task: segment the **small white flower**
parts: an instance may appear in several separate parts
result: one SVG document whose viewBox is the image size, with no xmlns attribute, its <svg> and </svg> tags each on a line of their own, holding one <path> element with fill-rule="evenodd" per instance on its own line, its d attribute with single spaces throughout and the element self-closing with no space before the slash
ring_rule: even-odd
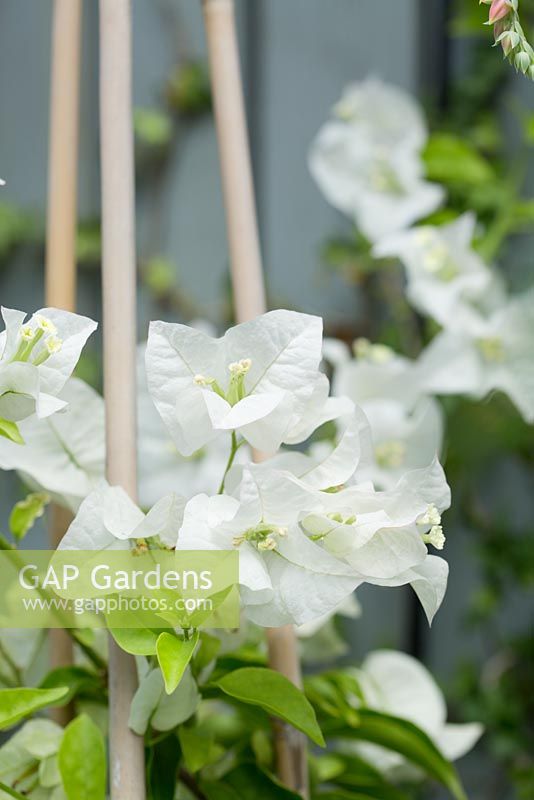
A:
<svg viewBox="0 0 534 800">
<path fill-rule="evenodd" d="M 478 302 L 484 306 L 492 298 L 496 299 L 501 295 L 497 278 L 471 246 L 476 221 L 473 214 L 467 213 L 447 225 L 419 227 L 386 239 L 374 247 L 373 254 L 378 257 L 398 257 L 406 270 L 408 300 L 419 310 L 431 316 L 442 324 L 450 323 L 455 317 L 456 308 L 460 302 Z"/>
<path fill-rule="evenodd" d="M 412 223 L 434 211 L 443 201 L 442 187 L 426 182 L 423 178 L 424 171 L 420 151 L 426 139 L 426 128 L 422 115 L 415 102 L 401 90 L 372 79 L 360 84 L 354 84 L 345 91 L 341 100 L 334 108 L 334 118 L 323 126 L 310 149 L 309 166 L 312 175 L 327 199 L 333 206 L 354 219 L 357 226 L 371 242 L 377 242 L 385 236 L 409 227 Z"/>
<path fill-rule="evenodd" d="M 365 340 L 358 340 L 357 359 L 339 362 L 334 372 L 333 387 L 334 394 L 348 397 L 361 407 L 370 424 L 373 442 L 374 462 L 360 467 L 358 474 L 360 479 L 371 479 L 378 488 L 390 488 L 409 470 L 422 468 L 430 464 L 440 451 L 443 433 L 443 414 L 436 400 L 425 396 L 417 363 L 396 354 L 387 347 L 387 358 L 376 359 L 372 354 L 377 346 Z"/>
<path fill-rule="evenodd" d="M 441 515 L 438 510 L 434 504 L 430 504 L 424 514 L 417 520 L 417 524 L 421 526 L 433 526 L 440 525 L 441 521 Z"/>
<path fill-rule="evenodd" d="M 57 329 L 55 325 L 49 318 L 44 315 L 40 313 L 36 313 L 35 318 L 36 326 L 47 334 L 51 334 L 53 335 L 57 334 Z"/>
<path fill-rule="evenodd" d="M 534 344 L 534 289 L 521 295 L 512 298 L 485 317 L 468 307 L 459 306 L 450 325 L 435 337 L 418 360 L 418 381 L 425 391 L 437 394 L 465 394 L 480 399 L 493 390 L 500 390 L 507 394 L 527 421 L 534 422 L 534 362 L 532 355 Z"/>
<path fill-rule="evenodd" d="M 35 412 L 42 419 L 65 407 L 65 401 L 60 400 L 58 396 L 77 363 L 86 340 L 98 325 L 88 318 L 53 308 L 43 309 L 35 314 L 29 322 L 24 322 L 26 313 L 2 307 L 5 329 L 0 335 L 0 417 L 17 423 Z M 59 330 L 61 339 L 56 335 Z"/>
<path fill-rule="evenodd" d="M 433 525 L 429 533 L 424 535 L 424 541 L 432 545 L 435 549 L 442 550 L 445 544 L 446 538 L 443 532 L 443 529 L 441 525 Z"/>
</svg>

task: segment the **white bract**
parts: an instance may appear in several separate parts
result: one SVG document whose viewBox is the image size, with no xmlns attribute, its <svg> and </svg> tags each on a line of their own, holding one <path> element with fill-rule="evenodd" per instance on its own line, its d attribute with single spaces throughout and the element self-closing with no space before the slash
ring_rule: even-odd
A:
<svg viewBox="0 0 534 800">
<path fill-rule="evenodd" d="M 430 620 L 444 597 L 447 575 L 447 563 L 427 553 L 427 543 L 442 548 L 444 540 L 439 513 L 449 505 L 449 491 L 439 464 L 434 463 L 425 470 L 408 473 L 391 492 L 376 492 L 371 484 L 349 485 L 367 451 L 368 425 L 359 413 L 347 427 L 337 447 L 320 458 L 297 453 L 283 453 L 270 461 L 237 471 L 241 478 L 240 483 L 233 482 L 233 496 L 197 496 L 187 503 L 177 543 L 177 549 L 239 549 L 241 596 L 247 616 L 259 625 L 274 626 L 291 622 L 300 625 L 329 613 L 361 583 L 368 582 L 386 586 L 411 584 L 420 598 Z"/>
<path fill-rule="evenodd" d="M 369 654 L 363 663 L 361 669 L 354 671 L 363 691 L 365 706 L 411 721 L 425 731 L 445 757 L 453 762 L 473 748 L 484 731 L 480 723 L 456 724 L 447 723 L 447 711 L 443 695 L 432 676 L 424 666 L 414 658 L 401 652 L 380 650 Z M 389 772 L 408 769 L 408 764 L 400 755 L 371 744 L 365 743 L 358 746 L 359 751 L 382 771 Z"/>
<path fill-rule="evenodd" d="M 181 455 L 156 409 L 149 393 L 146 381 L 144 364 L 145 358 L 145 347 L 139 348 L 138 368 L 138 391 L 137 402 L 138 424 L 138 467 L 139 499 L 142 507 L 150 507 L 164 495 L 175 491 L 187 497 L 203 492 L 210 494 L 217 492 L 228 458 L 228 443 L 225 438 L 216 438 L 188 457 Z M 237 454 L 235 460 L 238 464 L 251 455 L 247 447 L 241 447 Z"/>
<path fill-rule="evenodd" d="M 492 390 L 500 390 L 507 394 L 527 421 L 534 422 L 534 360 L 532 356 L 534 344 L 534 289 L 521 296 L 511 299 L 487 317 L 465 307 L 458 309 L 454 319 L 454 324 L 437 335 L 419 358 L 418 368 L 421 385 L 427 392 L 439 394 L 466 394 L 476 398 L 482 398 Z"/>
<path fill-rule="evenodd" d="M 428 138 L 428 132 L 425 118 L 420 107 L 411 94 L 374 76 L 370 76 L 360 82 L 355 82 L 346 86 L 339 101 L 333 106 L 333 116 L 351 125 L 365 133 L 371 139 L 376 139 L 380 145 L 391 146 L 403 145 L 417 151 L 424 146 Z"/>
<path fill-rule="evenodd" d="M 355 343 L 356 359 L 349 359 L 348 347 L 345 360 L 338 355 L 333 384 L 334 393 L 348 397 L 360 406 L 370 425 L 373 443 L 373 457 L 370 464 L 360 466 L 359 477 L 371 479 L 378 488 L 391 488 L 406 471 L 428 466 L 440 452 L 443 433 L 443 417 L 441 408 L 435 399 L 422 395 L 416 362 L 396 354 L 390 349 L 382 345 L 374 345 L 366 340 L 360 339 Z"/>
<path fill-rule="evenodd" d="M 419 151 L 427 136 L 423 119 L 412 99 L 401 90 L 371 80 L 359 86 L 355 84 L 346 91 L 341 100 L 334 108 L 334 117 L 321 128 L 310 150 L 309 165 L 311 173 L 328 201 L 335 207 L 352 218 L 363 234 L 373 243 L 388 235 L 408 227 L 417 220 L 433 212 L 442 203 L 444 194 L 441 187 L 424 181 L 424 170 Z M 370 105 L 365 114 L 364 107 Z"/>
<path fill-rule="evenodd" d="M 40 419 L 46 417 L 64 408 L 67 402 L 57 397 L 77 364 L 82 349 L 89 336 L 97 328 L 97 323 L 88 318 L 53 308 L 42 309 L 34 314 L 28 322 L 24 322 L 27 313 L 11 309 L 1 308 L 6 329 L 0 334 L 0 418 L 14 422 L 21 421 L 35 412 Z"/>
<path fill-rule="evenodd" d="M 320 424 L 324 419 L 321 399 L 326 402 L 325 377 L 319 371 L 321 355 L 322 322 L 320 318 L 279 309 L 232 328 L 221 339 L 213 339 L 202 332 L 182 325 L 159 322 L 151 322 L 146 355 L 147 378 L 150 394 L 179 451 L 185 455 L 191 455 L 223 432 L 238 432 L 254 447 L 268 454 L 276 451 L 282 442 L 295 443 L 309 437 L 310 425 Z"/>
<path fill-rule="evenodd" d="M 471 247 L 476 221 L 474 214 L 467 213 L 450 223 L 442 226 L 421 226 L 386 239 L 374 247 L 373 254 L 378 257 L 398 257 L 406 270 L 407 286 L 406 290 L 409 301 L 419 310 L 431 316 L 442 324 L 452 324 L 459 302 L 485 302 L 489 293 L 496 281 L 494 275 L 481 258 Z"/>
<path fill-rule="evenodd" d="M 288 623 L 303 624 L 331 611 L 356 588 L 359 582 L 350 569 L 309 540 L 298 526 L 299 513 L 320 504 L 320 493 L 306 487 L 287 472 L 262 471 L 255 476 L 245 469 L 241 498 L 223 495 L 212 496 L 199 495 L 191 499 L 186 507 L 176 546 L 178 550 L 199 549 L 218 550 L 237 548 L 239 553 L 239 578 L 241 599 L 248 618 L 261 626 L 276 626 Z"/>
<path fill-rule="evenodd" d="M 183 499 L 174 494 L 164 497 L 155 504 L 147 514 L 143 513 L 122 488 L 117 486 L 110 486 L 103 479 L 81 504 L 77 514 L 59 545 L 59 550 L 129 550 L 136 540 L 143 540 L 158 536 L 162 543 L 167 544 L 173 543 L 182 518 L 184 503 Z"/>
<path fill-rule="evenodd" d="M 54 501 L 75 511 L 97 482 L 104 476 L 105 460 L 104 403 L 99 394 L 81 380 L 71 377 L 57 398 L 68 405 L 64 412 L 42 419 L 34 415 L 22 421 L 18 426 L 26 445 L 22 446 L 0 437 L 0 468 L 7 470 L 17 470 L 25 482 L 33 489 L 46 491 Z"/>
</svg>

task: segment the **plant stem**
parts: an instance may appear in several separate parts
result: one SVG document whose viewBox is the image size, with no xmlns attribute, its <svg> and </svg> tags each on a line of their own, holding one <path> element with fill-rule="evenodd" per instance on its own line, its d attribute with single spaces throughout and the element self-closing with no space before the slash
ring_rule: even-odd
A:
<svg viewBox="0 0 534 800">
<path fill-rule="evenodd" d="M 231 436 L 231 448 L 229 456 L 221 482 L 218 490 L 218 494 L 223 494 L 225 489 L 225 483 L 227 475 L 233 464 L 237 451 L 244 441 L 243 439 L 238 443 L 237 438 L 235 431 L 232 431 Z"/>
</svg>

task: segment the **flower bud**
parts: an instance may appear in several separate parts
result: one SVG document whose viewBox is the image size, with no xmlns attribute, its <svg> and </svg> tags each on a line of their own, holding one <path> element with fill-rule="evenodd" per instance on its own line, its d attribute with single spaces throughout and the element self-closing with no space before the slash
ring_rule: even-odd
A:
<svg viewBox="0 0 534 800">
<path fill-rule="evenodd" d="M 511 7 L 507 0 L 492 0 L 489 12 L 489 23 L 492 24 L 502 19 L 510 13 Z"/>
<path fill-rule="evenodd" d="M 531 65 L 531 61 L 530 57 L 527 52 L 521 51 L 515 56 L 514 63 L 518 71 L 522 72 L 524 75 L 528 71 Z"/>
</svg>

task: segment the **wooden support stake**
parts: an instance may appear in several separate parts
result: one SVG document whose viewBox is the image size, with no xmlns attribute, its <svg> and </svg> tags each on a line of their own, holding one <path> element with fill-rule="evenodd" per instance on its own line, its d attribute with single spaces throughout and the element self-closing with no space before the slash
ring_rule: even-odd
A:
<svg viewBox="0 0 534 800">
<path fill-rule="evenodd" d="M 100 0 L 100 102 L 102 198 L 104 395 L 106 412 L 107 477 L 110 484 L 122 486 L 135 501 L 137 493 L 136 440 L 136 281 L 134 210 L 134 170 L 131 85 L 131 0 Z M 135 659 L 120 649 L 110 636 L 109 644 L 110 780 L 112 800 L 145 800 L 144 740 L 129 729 L 128 720 L 131 702 L 137 686 Z"/>
<path fill-rule="evenodd" d="M 266 305 L 248 138 L 241 79 L 233 0 L 202 0 L 211 71 L 211 81 L 216 121 L 227 228 L 236 319 L 239 324 L 264 313 Z M 309 795 L 306 755 L 306 742 L 304 736 L 290 726 L 277 720 L 274 725 L 275 744 L 279 777 L 285 784 L 305 797 Z M 296 638 L 293 626 L 288 625 L 281 628 L 267 630 L 269 664 L 297 685 L 302 685 Z"/>
<path fill-rule="evenodd" d="M 49 137 L 49 158 L 45 290 L 45 305 L 74 312 L 76 305 L 76 265 L 75 252 L 77 209 L 77 181 L 81 31 L 82 0 L 55 0 L 53 11 Z M 73 660 L 72 640 L 66 631 L 52 628 L 49 635 L 51 668 L 69 666 Z M 69 525 L 72 518 L 69 512 L 54 504 L 49 513 L 49 539 L 51 548 L 55 549 Z M 71 704 L 51 711 L 53 719 L 64 726 L 72 719 L 73 710 Z"/>
</svg>

